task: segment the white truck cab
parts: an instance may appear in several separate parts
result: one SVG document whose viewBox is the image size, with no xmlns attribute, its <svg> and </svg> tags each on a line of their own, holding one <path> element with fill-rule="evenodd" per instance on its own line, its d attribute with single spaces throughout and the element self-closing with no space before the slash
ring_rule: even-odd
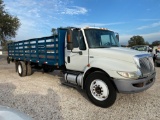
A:
<svg viewBox="0 0 160 120">
<path fill-rule="evenodd" d="M 117 92 L 126 93 L 134 93 L 146 90 L 147 89 L 152 86 L 155 80 L 155 76 L 156 74 L 153 62 L 153 59 L 151 55 L 146 53 L 120 47 L 118 34 L 117 37 L 114 32 L 110 30 L 106 29 L 94 28 L 86 27 L 88 28 L 72 28 L 67 31 L 66 40 L 65 53 L 65 57 L 66 69 L 69 71 L 65 73 L 65 78 L 66 82 L 79 85 L 82 89 L 86 89 L 87 94 L 90 100 L 95 104 L 102 107 L 108 107 L 112 105 L 115 101 Z"/>
</svg>

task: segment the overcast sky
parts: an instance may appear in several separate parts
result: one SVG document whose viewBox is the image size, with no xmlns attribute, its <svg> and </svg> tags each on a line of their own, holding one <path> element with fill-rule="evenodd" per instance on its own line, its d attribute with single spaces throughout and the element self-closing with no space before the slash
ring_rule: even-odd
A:
<svg viewBox="0 0 160 120">
<path fill-rule="evenodd" d="M 12 40 L 23 40 L 40 37 L 46 36 L 50 36 L 52 34 L 51 31 L 52 28 L 72 26 L 76 26 L 81 27 L 89 26 L 104 27 L 115 31 L 120 34 L 120 41 L 122 44 L 127 43 L 130 38 L 134 35 L 141 35 L 147 41 L 151 43 L 156 40 L 160 40 L 160 0 L 4 0 L 5 7 L 9 13 L 20 18 L 21 26 L 16 37 Z"/>
</svg>

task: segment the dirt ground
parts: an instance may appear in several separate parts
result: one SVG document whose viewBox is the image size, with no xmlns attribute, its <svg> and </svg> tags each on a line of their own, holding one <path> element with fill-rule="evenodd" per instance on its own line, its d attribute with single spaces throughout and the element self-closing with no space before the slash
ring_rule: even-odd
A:
<svg viewBox="0 0 160 120">
<path fill-rule="evenodd" d="M 23 77 L 19 77 L 18 73 L 16 73 L 14 68 L 14 63 L 7 64 L 5 57 L 0 56 L 0 105 L 9 106 L 7 107 L 15 108 L 27 114 L 36 120 L 58 120 L 56 119 L 63 120 L 160 120 L 160 67 L 156 68 L 157 73 L 156 80 L 155 84 L 149 89 L 143 92 L 134 94 L 118 94 L 117 99 L 115 103 L 112 107 L 108 108 L 101 108 L 94 105 L 89 101 L 84 90 L 77 89 L 62 85 L 63 77 L 59 71 L 55 71 L 49 74 L 44 73 L 43 75 L 42 71 L 35 71 L 32 76 Z"/>
</svg>

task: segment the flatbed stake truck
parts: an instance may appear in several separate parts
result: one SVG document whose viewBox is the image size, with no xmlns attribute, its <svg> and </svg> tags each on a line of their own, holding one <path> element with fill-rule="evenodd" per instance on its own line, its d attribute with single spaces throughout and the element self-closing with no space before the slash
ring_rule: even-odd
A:
<svg viewBox="0 0 160 120">
<path fill-rule="evenodd" d="M 149 54 L 125 48 L 120 47 L 119 40 L 119 35 L 113 31 L 106 29 L 88 27 L 86 28 L 77 28 L 72 27 L 68 28 L 58 28 L 56 33 L 52 36 L 48 37 L 38 38 L 21 41 L 16 42 L 8 44 L 8 55 L 7 59 L 8 63 L 11 61 L 15 62 L 15 68 L 18 73 L 21 77 L 27 76 L 32 74 L 32 68 L 42 69 L 46 72 L 51 72 L 54 70 L 62 70 L 64 74 L 64 79 L 66 84 L 73 86 L 78 86 L 86 90 L 87 95 L 91 102 L 98 106 L 106 108 L 114 104 L 118 92 L 123 93 L 135 93 L 143 91 L 149 88 L 154 84 L 156 75 L 155 68 L 153 62 L 152 56 Z"/>
</svg>

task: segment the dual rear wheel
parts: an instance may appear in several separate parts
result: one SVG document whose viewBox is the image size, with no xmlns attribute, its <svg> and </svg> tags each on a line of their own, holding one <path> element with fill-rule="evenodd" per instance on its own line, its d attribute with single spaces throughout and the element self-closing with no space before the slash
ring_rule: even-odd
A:
<svg viewBox="0 0 160 120">
<path fill-rule="evenodd" d="M 24 76 L 28 76 L 32 74 L 32 69 L 30 64 L 28 62 L 26 65 L 26 63 L 22 61 L 17 61 L 19 62 L 15 62 L 16 70 L 18 72 L 19 76 L 24 77 Z"/>
<path fill-rule="evenodd" d="M 22 61 L 15 61 L 15 68 L 17 73 L 18 71 L 19 76 L 24 77 L 24 76 L 28 76 L 32 74 L 32 68 L 30 64 L 31 63 L 26 63 Z M 53 72 L 54 71 L 53 67 L 52 67 L 48 65 L 43 65 L 42 67 L 44 72 L 47 72 L 45 73 L 49 72 Z"/>
</svg>

